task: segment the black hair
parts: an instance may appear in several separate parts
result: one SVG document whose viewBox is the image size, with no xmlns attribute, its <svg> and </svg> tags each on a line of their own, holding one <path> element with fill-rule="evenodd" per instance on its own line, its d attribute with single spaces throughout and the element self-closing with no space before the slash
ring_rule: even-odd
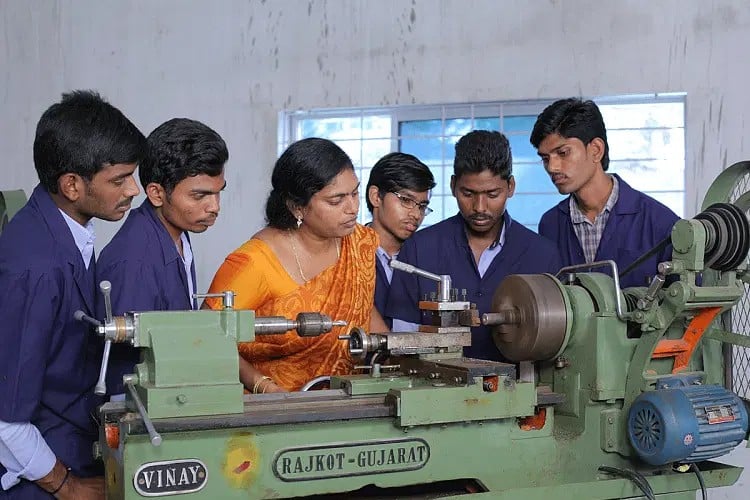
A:
<svg viewBox="0 0 750 500">
<path fill-rule="evenodd" d="M 455 146 L 454 174 L 456 178 L 468 173 L 479 173 L 488 170 L 505 180 L 509 180 L 512 175 L 512 156 L 509 142 L 505 135 L 497 131 L 475 130 L 461 137 Z"/>
<path fill-rule="evenodd" d="M 49 193 L 58 193 L 58 178 L 66 173 L 75 173 L 88 181 L 107 165 L 138 163 L 143 159 L 146 153 L 146 139 L 133 123 L 124 116 L 122 112 L 104 100 L 98 93 L 88 90 L 77 90 L 62 94 L 61 101 L 50 106 L 42 115 L 37 125 L 33 148 L 34 164 L 41 184 Z"/>
<path fill-rule="evenodd" d="M 600 138 L 604 143 L 604 152 L 601 162 L 604 172 L 609 168 L 609 150 L 604 121 L 598 106 L 591 100 L 584 101 L 577 98 L 568 98 L 559 100 L 546 107 L 538 117 L 531 133 L 530 142 L 537 149 L 543 140 L 550 135 L 557 134 L 564 138 L 576 138 L 582 141 L 584 145 L 588 145 L 593 139 Z"/>
<path fill-rule="evenodd" d="M 306 138 L 291 144 L 276 161 L 271 177 L 272 189 L 266 203 L 266 220 L 269 226 L 279 229 L 288 229 L 296 227 L 296 219 L 289 208 L 306 206 L 314 195 L 330 183 L 338 174 L 347 169 L 354 169 L 351 160 L 343 150 L 330 140 L 319 138 Z"/>
<path fill-rule="evenodd" d="M 177 184 L 186 178 L 204 174 L 213 177 L 220 175 L 229 156 L 226 144 L 219 134 L 201 122 L 185 118 L 174 118 L 158 126 L 148 137 L 148 154 L 139 167 L 139 177 L 144 190 L 149 183 L 159 183 L 169 195 Z"/>
<path fill-rule="evenodd" d="M 405 189 L 417 192 L 423 192 L 431 190 L 436 184 L 433 175 L 427 166 L 416 157 L 407 153 L 395 152 L 383 156 L 372 168 L 367 185 L 366 194 L 371 186 L 377 186 L 381 199 L 389 192 L 394 192 Z M 366 201 L 368 210 L 372 212 L 374 208 L 367 194 Z"/>
</svg>

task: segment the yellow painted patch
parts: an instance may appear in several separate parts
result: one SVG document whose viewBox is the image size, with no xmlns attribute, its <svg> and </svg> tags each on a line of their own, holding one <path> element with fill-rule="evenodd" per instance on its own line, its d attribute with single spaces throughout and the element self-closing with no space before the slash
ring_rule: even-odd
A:
<svg viewBox="0 0 750 500">
<path fill-rule="evenodd" d="M 257 447 L 254 442 L 252 434 L 243 434 L 245 435 L 236 436 L 228 440 L 226 446 L 225 459 L 222 465 L 222 473 L 232 487 L 239 489 L 246 489 L 250 487 L 257 476 L 259 469 L 259 452 Z"/>
</svg>

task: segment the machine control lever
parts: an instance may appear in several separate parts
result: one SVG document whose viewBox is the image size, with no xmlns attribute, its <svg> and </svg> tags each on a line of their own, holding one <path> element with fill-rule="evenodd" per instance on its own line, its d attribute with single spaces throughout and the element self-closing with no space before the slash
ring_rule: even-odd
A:
<svg viewBox="0 0 750 500">
<path fill-rule="evenodd" d="M 76 321 L 80 321 L 88 323 L 92 326 L 97 328 L 102 326 L 102 323 L 98 320 L 86 314 L 80 310 L 74 311 L 74 318 Z"/>
<path fill-rule="evenodd" d="M 111 349 L 112 342 L 112 338 L 105 338 L 104 350 L 101 363 L 99 377 L 96 385 L 94 391 L 95 394 L 101 396 L 106 394 L 106 376 Z M 113 324 L 111 298 L 111 283 L 105 280 L 100 283 L 100 290 L 104 298 L 105 312 L 105 325 Z"/>
<path fill-rule="evenodd" d="M 437 301 L 442 302 L 447 302 L 451 301 L 451 287 L 452 283 L 450 275 L 438 275 L 418 268 L 412 265 L 404 263 L 393 258 L 390 262 L 390 267 L 393 269 L 402 271 L 411 274 L 415 274 L 424 278 L 438 282 L 438 286 Z"/>
<path fill-rule="evenodd" d="M 234 309 L 234 299 L 236 295 L 234 291 L 229 290 L 218 293 L 192 294 L 194 299 L 207 298 L 222 298 L 222 305 L 224 309 Z"/>
<path fill-rule="evenodd" d="M 149 435 L 150 441 L 154 447 L 158 447 L 162 442 L 162 437 L 155 429 L 151 420 L 138 394 L 134 384 L 137 382 L 137 377 L 133 374 L 128 374 L 123 377 L 123 381 L 129 392 L 136 406 L 136 408 L 141 417 Z"/>
<path fill-rule="evenodd" d="M 664 275 L 657 274 L 654 277 L 643 298 L 638 299 L 637 304 L 638 309 L 644 310 L 648 310 L 656 299 L 658 293 L 661 289 L 665 283 L 666 279 Z"/>
</svg>

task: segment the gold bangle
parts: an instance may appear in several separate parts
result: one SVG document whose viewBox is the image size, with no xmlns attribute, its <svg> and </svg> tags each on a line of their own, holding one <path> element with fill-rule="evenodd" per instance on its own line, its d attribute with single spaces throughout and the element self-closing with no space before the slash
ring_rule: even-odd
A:
<svg viewBox="0 0 750 500">
<path fill-rule="evenodd" d="M 272 378 L 264 375 L 256 381 L 252 389 L 252 393 L 257 394 L 259 389 L 260 389 L 260 384 L 265 380 L 273 381 L 272 380 Z M 265 393 L 265 391 L 262 392 Z"/>
</svg>

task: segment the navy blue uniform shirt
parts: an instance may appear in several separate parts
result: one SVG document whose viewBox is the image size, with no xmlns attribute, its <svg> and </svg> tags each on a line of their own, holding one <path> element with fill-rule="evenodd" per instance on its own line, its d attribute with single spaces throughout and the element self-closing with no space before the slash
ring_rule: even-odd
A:
<svg viewBox="0 0 750 500">
<path fill-rule="evenodd" d="M 466 300 L 477 304 L 480 315 L 491 310 L 492 297 L 496 288 L 506 276 L 513 274 L 555 273 L 561 266 L 560 258 L 553 244 L 517 222 L 512 222 L 506 210 L 504 223 L 506 229 L 504 246 L 481 278 L 468 241 L 464 219 L 460 214 L 417 232 L 405 242 L 400 251 L 398 260 L 436 274 L 450 274 L 453 288 L 468 290 Z M 437 282 L 395 270 L 386 306 L 386 316 L 413 323 L 420 323 L 421 317 L 417 302 L 437 289 Z M 464 356 L 490 360 L 503 360 L 492 338 L 490 328 L 482 326 L 472 329 L 472 346 L 464 349 Z"/>
<path fill-rule="evenodd" d="M 650 197 L 632 188 L 615 174 L 619 182 L 619 195 L 607 222 L 595 256 L 595 261 L 606 260 L 615 260 L 621 272 L 638 258 L 671 234 L 672 227 L 679 218 L 669 208 Z M 584 263 L 585 259 L 582 247 L 575 233 L 569 210 L 570 196 L 542 215 L 539 225 L 539 233 L 557 244 L 565 266 Z M 643 262 L 636 268 L 621 279 L 621 287 L 648 286 L 650 280 L 657 272 L 657 263 L 671 260 L 672 244 Z M 608 272 L 604 269 L 596 269 L 601 272 Z"/>
<path fill-rule="evenodd" d="M 41 186 L 37 186 L 28 202 L 13 218 L 0 237 L 0 347 L 0 420 L 8 422 L 29 422 L 36 426 L 55 455 L 77 475 L 85 477 L 103 474 L 100 465 L 93 461 L 92 446 L 97 437 L 95 409 L 102 401 L 93 392 L 101 362 L 102 340 L 92 333 L 89 326 L 74 319 L 74 312 L 79 309 L 90 315 L 95 313 L 94 257 L 87 270 L 68 226 L 50 196 Z M 32 482 L 24 481 L 6 491 L 0 491 L 0 498 L 47 499 L 53 498 Z M 6 469 L 0 465 L 0 477 Z"/>
<path fill-rule="evenodd" d="M 137 208 L 131 211 L 125 222 L 99 256 L 97 267 L 97 281 L 108 280 L 112 285 L 112 315 L 119 315 L 131 311 L 191 310 L 194 303 L 189 294 L 188 280 L 183 262 L 175 243 L 159 218 L 152 204 L 147 199 Z M 122 375 L 133 372 L 135 364 L 139 362 L 138 349 L 122 344 L 115 344 L 112 349 L 108 378 L 108 393 L 115 394 L 123 392 Z M 98 318 L 104 318 L 104 305 L 100 297 L 97 302 Z M 191 267 L 192 282 L 196 284 L 194 263 Z"/>
<path fill-rule="evenodd" d="M 385 309 L 390 287 L 390 283 L 382 262 L 379 258 L 375 258 L 376 270 L 376 278 L 375 297 L 374 301 L 375 307 L 381 315 L 389 328 L 392 326 L 392 319 L 385 317 Z"/>
</svg>

